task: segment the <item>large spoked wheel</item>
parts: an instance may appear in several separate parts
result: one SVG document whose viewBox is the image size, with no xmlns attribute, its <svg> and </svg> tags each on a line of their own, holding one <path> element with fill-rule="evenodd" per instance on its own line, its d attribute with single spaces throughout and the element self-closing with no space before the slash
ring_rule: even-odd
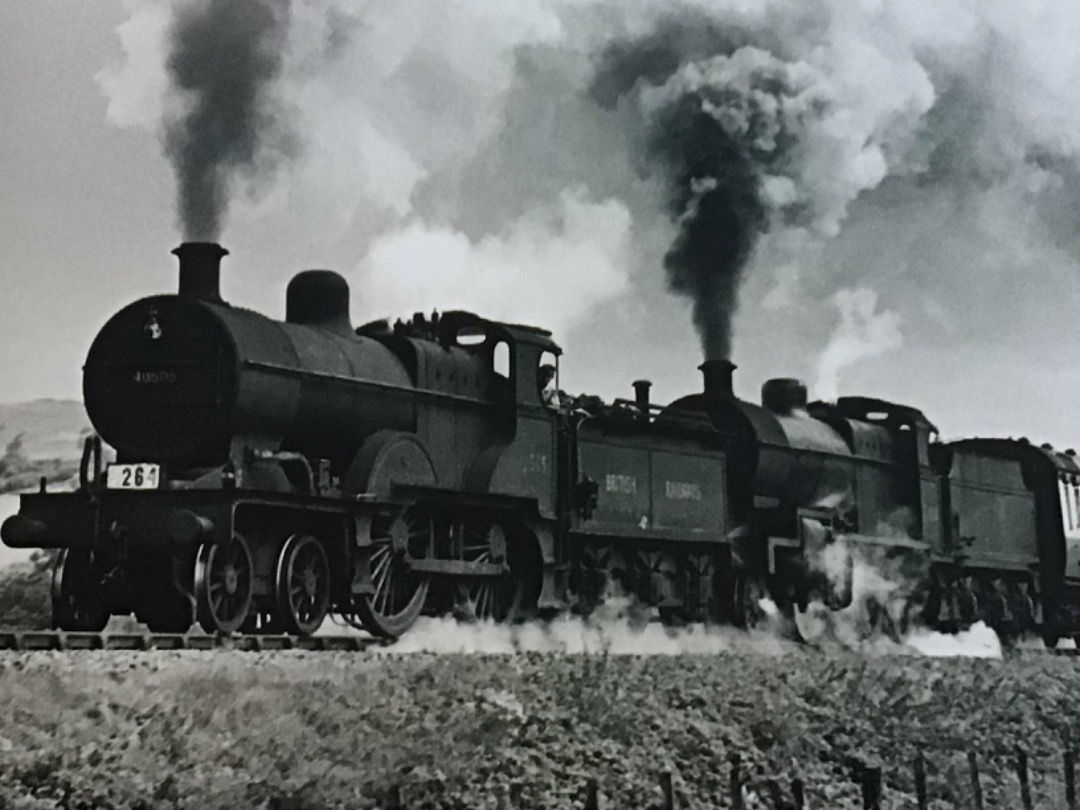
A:
<svg viewBox="0 0 1080 810">
<path fill-rule="evenodd" d="M 487 621 L 502 623 L 521 617 L 524 613 L 526 584 L 524 565 L 518 554 L 510 557 L 504 528 L 497 522 L 466 521 L 463 525 L 462 538 L 462 558 L 467 562 L 503 565 L 503 574 L 496 576 L 477 577 L 461 582 L 455 612 L 466 621 Z"/>
<path fill-rule="evenodd" d="M 246 542 L 238 533 L 228 544 L 202 544 L 198 550 L 195 572 L 195 590 L 198 622 L 206 632 L 226 634 L 234 632 L 243 624 L 248 615 L 252 600 L 253 578 L 252 558 Z"/>
<path fill-rule="evenodd" d="M 80 549 L 62 549 L 54 564 L 51 585 L 51 600 L 53 623 L 56 628 L 67 631 L 101 632 L 105 627 L 110 617 L 110 611 L 104 603 L 104 595 L 93 565 L 90 550 Z"/>
<path fill-rule="evenodd" d="M 412 507 L 392 516 L 380 516 L 372 522 L 372 540 L 367 563 L 372 586 L 371 592 L 357 597 L 354 604 L 357 615 L 367 630 L 376 635 L 388 638 L 397 638 L 413 625 L 423 610 L 430 583 L 430 575 L 413 571 L 407 559 L 422 559 L 430 555 L 434 540 L 434 519 L 426 509 Z"/>
<path fill-rule="evenodd" d="M 314 537 L 303 535 L 293 535 L 287 540 L 280 553 L 276 571 L 276 594 L 278 609 L 277 616 L 285 632 L 307 636 L 315 632 L 323 623 L 330 607 L 330 571 L 328 559 L 324 547 Z"/>
</svg>

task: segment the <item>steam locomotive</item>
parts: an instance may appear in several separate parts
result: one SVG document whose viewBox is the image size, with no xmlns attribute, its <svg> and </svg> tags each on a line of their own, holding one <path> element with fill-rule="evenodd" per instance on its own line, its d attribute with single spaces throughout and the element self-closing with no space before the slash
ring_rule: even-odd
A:
<svg viewBox="0 0 1080 810">
<path fill-rule="evenodd" d="M 1005 633 L 1039 632 L 1049 641 L 1080 632 L 1080 472 L 1074 455 L 1003 438 L 937 442 L 935 427 L 916 409 L 866 397 L 808 404 L 806 388 L 794 379 L 774 379 L 763 385 L 761 405 L 738 400 L 732 390 L 733 363 L 705 361 L 703 390 L 661 407 L 649 402 L 649 382 L 637 381 L 634 398 L 607 403 L 587 396 L 553 405 L 545 400 L 540 367 L 557 364 L 561 351 L 547 331 L 455 311 L 352 328 L 346 280 L 329 270 L 301 271 L 288 285 L 284 322 L 224 303 L 219 292 L 222 246 L 187 242 L 174 251 L 180 262 L 179 293 L 139 299 L 116 313 L 93 340 L 84 369 L 84 401 L 97 433 L 85 444 L 78 491 L 27 493 L 0 533 L 10 547 L 59 549 L 51 582 L 54 624 L 65 630 L 101 630 L 112 614 L 133 614 L 156 632 L 184 632 L 196 621 L 207 633 L 314 633 L 330 613 L 382 637 L 399 637 L 424 613 L 506 622 L 570 609 L 588 612 L 618 590 L 670 622 L 709 621 L 753 627 L 770 601 L 787 618 L 818 601 L 838 610 L 858 601 L 853 572 L 862 559 L 901 583 L 901 611 L 870 599 L 868 616 L 948 628 L 983 620 Z M 103 462 L 102 440 L 116 450 L 116 463 Z"/>
</svg>

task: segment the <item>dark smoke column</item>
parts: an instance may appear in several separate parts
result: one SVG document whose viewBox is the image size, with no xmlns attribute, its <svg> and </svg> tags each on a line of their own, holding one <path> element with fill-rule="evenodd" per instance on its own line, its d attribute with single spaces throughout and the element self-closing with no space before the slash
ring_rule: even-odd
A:
<svg viewBox="0 0 1080 810">
<path fill-rule="evenodd" d="M 807 215 L 799 190 L 795 156 L 806 124 L 820 116 L 827 104 L 814 89 L 814 77 L 808 66 L 790 64 L 742 30 L 719 27 L 711 21 L 687 19 L 663 22 L 649 36 L 610 44 L 601 55 L 591 90 L 596 102 L 611 109 L 626 99 L 643 115 L 645 170 L 661 178 L 667 191 L 667 213 L 678 232 L 663 261 L 670 287 L 693 301 L 693 316 L 707 359 L 730 358 L 732 324 L 743 274 L 759 237 L 775 223 L 796 224 Z"/>
<path fill-rule="evenodd" d="M 680 229 L 664 260 L 671 288 L 693 300 L 693 317 L 707 359 L 725 359 L 731 356 L 732 321 L 737 305 L 742 273 L 756 241 L 767 222 L 766 210 L 759 198 L 759 180 L 748 147 L 725 131 L 716 118 L 703 111 L 703 100 L 697 93 L 684 96 L 660 112 L 654 122 L 650 146 L 653 153 L 666 165 L 670 184 L 669 213 Z"/>
<path fill-rule="evenodd" d="M 216 241 L 220 234 L 234 178 L 239 172 L 253 178 L 273 169 L 278 155 L 289 150 L 291 137 L 268 90 L 280 73 L 289 19 L 288 0 L 206 0 L 182 7 L 171 29 L 168 72 L 185 111 L 180 118 L 166 126 L 165 149 L 177 176 L 179 216 L 186 241 Z"/>
</svg>

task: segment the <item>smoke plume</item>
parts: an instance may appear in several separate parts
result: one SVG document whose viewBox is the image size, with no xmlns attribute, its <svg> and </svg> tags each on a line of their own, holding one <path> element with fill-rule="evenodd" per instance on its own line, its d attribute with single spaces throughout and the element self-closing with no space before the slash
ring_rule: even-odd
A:
<svg viewBox="0 0 1080 810">
<path fill-rule="evenodd" d="M 513 317 L 555 329 L 566 353 L 565 386 L 623 397 L 627 380 L 650 375 L 659 401 L 699 386 L 693 356 L 700 341 L 710 356 L 727 354 L 732 340 L 745 383 L 779 374 L 811 377 L 833 331 L 838 290 L 872 289 L 904 325 L 904 351 L 845 367 L 844 387 L 921 406 L 944 431 L 1043 434 L 1057 424 L 1064 441 L 1080 401 L 1080 378 L 1070 341 L 1047 336 L 1070 334 L 1080 293 L 1080 108 L 1073 99 L 1080 80 L 1080 7 L 1058 2 L 1023 7 L 1007 0 L 960 0 L 947 4 L 829 0 L 586 0 L 582 2 L 455 0 L 429 5 L 312 0 L 291 6 L 287 33 L 276 27 L 281 67 L 271 97 L 295 111 L 306 147 L 256 208 L 235 194 L 232 215 L 262 228 L 265 255 L 286 266 L 313 261 L 351 271 L 353 284 L 366 290 L 361 318 L 397 315 L 422 267 L 435 288 L 454 290 L 459 307 L 486 308 L 490 277 L 515 295 Z M 163 117 L 153 101 L 167 90 L 159 44 L 163 4 L 125 0 L 132 14 L 118 31 L 122 61 L 101 72 L 112 122 L 156 131 Z M 607 221 L 599 244 L 574 224 L 582 215 Z M 256 306 L 274 306 L 272 291 L 253 291 Z M 568 267 L 583 250 L 590 258 L 577 277 Z M 589 273 L 588 295 L 582 300 L 571 287 Z M 534 295 L 548 280 L 561 294 Z M 1003 374 L 1016 381 L 1015 391 L 1002 391 Z M 474 256 L 483 272 L 469 275 Z"/>
<path fill-rule="evenodd" d="M 167 62 L 168 73 L 182 108 L 178 117 L 167 125 L 165 148 L 177 179 L 179 215 L 186 240 L 215 241 L 220 233 L 237 174 L 253 178 L 272 169 L 276 156 L 291 149 L 291 134 L 271 93 L 272 84 L 281 74 L 289 16 L 288 0 L 205 0 L 177 10 L 170 34 L 170 51 Z"/>
<path fill-rule="evenodd" d="M 821 116 L 828 102 L 816 87 L 814 74 L 805 64 L 788 64 L 752 44 L 735 47 L 732 35 L 713 34 L 710 41 L 672 24 L 636 42 L 620 42 L 608 47 L 593 87 L 597 101 L 610 103 L 614 87 L 636 95 L 646 119 L 646 159 L 660 169 L 665 180 L 668 213 L 678 232 L 663 260 L 671 289 L 692 298 L 694 322 L 701 337 L 707 358 L 728 358 L 731 352 L 732 317 L 736 309 L 741 278 L 758 238 L 774 217 L 798 220 L 804 209 L 794 180 L 788 175 L 805 126 L 812 116 Z"/>
</svg>

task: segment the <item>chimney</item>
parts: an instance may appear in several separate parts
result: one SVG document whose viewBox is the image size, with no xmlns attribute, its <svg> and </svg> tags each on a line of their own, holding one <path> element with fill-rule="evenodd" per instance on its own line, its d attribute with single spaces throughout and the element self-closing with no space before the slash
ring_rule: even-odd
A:
<svg viewBox="0 0 1080 810">
<path fill-rule="evenodd" d="M 704 377 L 704 392 L 706 396 L 712 397 L 734 399 L 733 384 L 733 375 L 736 365 L 729 360 L 720 359 L 718 360 L 707 360 L 698 367 Z"/>
<path fill-rule="evenodd" d="M 218 244 L 209 242 L 185 242 L 171 252 L 179 258 L 179 285 L 178 294 L 183 297 L 191 298 L 211 303 L 222 303 L 219 287 L 221 258 L 229 254 L 227 250 Z"/>
<path fill-rule="evenodd" d="M 652 383 L 647 380 L 637 380 L 632 383 L 635 393 L 635 399 L 637 407 L 644 413 L 648 414 L 650 403 L 650 390 Z"/>
</svg>

